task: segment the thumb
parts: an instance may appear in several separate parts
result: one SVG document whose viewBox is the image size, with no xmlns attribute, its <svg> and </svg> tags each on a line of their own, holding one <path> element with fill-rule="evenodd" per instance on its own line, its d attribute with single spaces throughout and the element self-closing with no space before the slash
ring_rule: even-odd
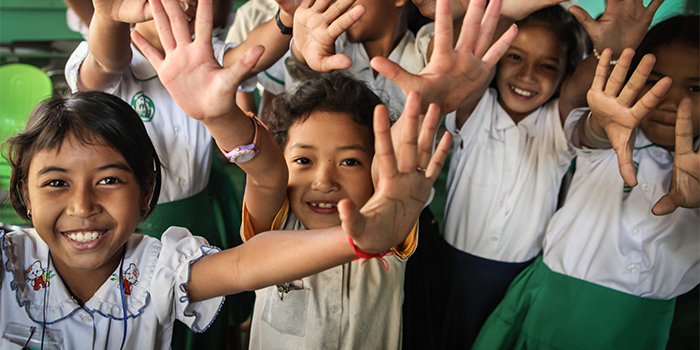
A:
<svg viewBox="0 0 700 350">
<path fill-rule="evenodd" d="M 359 238 L 362 234 L 365 222 L 364 218 L 359 211 L 356 205 L 351 201 L 347 199 L 344 199 L 338 202 L 338 210 L 343 231 L 354 239 Z"/>
<path fill-rule="evenodd" d="M 670 192 L 662 197 L 652 208 L 652 213 L 657 216 L 667 215 L 675 211 L 679 207 L 674 199 L 673 194 Z"/>
<path fill-rule="evenodd" d="M 592 18 L 588 12 L 579 6 L 574 5 L 569 8 L 569 12 L 570 12 L 590 35 L 590 30 L 589 30 L 596 21 Z"/>
<path fill-rule="evenodd" d="M 406 88 L 411 79 L 412 75 L 399 65 L 396 63 L 384 57 L 377 56 L 372 58 L 370 64 L 373 69 L 390 80 L 397 84 L 400 88 L 406 92 Z"/>
<path fill-rule="evenodd" d="M 228 82 L 231 83 L 235 82 L 236 86 L 240 83 L 244 75 L 252 70 L 264 52 L 265 48 L 260 45 L 255 45 L 246 51 L 241 57 L 241 58 L 228 68 L 223 70 L 223 79 Z"/>
</svg>

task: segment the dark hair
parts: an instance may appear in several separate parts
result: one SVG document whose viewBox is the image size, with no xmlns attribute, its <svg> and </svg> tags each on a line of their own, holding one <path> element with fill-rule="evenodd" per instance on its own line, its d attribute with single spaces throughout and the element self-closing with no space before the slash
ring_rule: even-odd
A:
<svg viewBox="0 0 700 350">
<path fill-rule="evenodd" d="M 161 182 L 161 164 L 155 149 L 139 116 L 128 104 L 117 97 L 105 93 L 93 92 L 79 92 L 68 96 L 55 98 L 42 102 L 31 115 L 23 132 L 17 134 L 5 141 L 7 146 L 7 158 L 12 168 L 9 193 L 10 200 L 15 210 L 23 219 L 28 220 L 26 205 L 24 201 L 21 187 L 27 180 L 30 162 L 34 155 L 41 150 L 52 149 L 59 151 L 63 141 L 68 135 L 73 135 L 82 142 L 90 145 L 106 143 L 124 157 L 134 174 L 142 190 L 153 189 L 148 209 L 141 212 L 141 220 L 146 219 L 154 209 L 159 197 Z"/>
<path fill-rule="evenodd" d="M 586 43 L 587 34 L 583 28 L 572 14 L 559 5 L 555 5 L 544 8 L 533 13 L 516 23 L 520 29 L 529 26 L 541 26 L 549 30 L 566 46 L 566 67 L 564 77 L 566 77 L 573 73 L 577 66 L 583 59 L 584 55 L 587 51 Z"/>
<path fill-rule="evenodd" d="M 289 128 L 296 122 L 306 120 L 313 111 L 321 111 L 339 113 L 347 113 L 358 124 L 368 127 L 373 141 L 373 113 L 375 106 L 382 104 L 381 99 L 364 83 L 340 71 L 321 74 L 316 78 L 308 81 L 291 92 L 286 92 L 277 96 L 272 102 L 272 108 L 266 110 L 265 120 L 271 132 L 281 149 L 286 146 Z"/>
<path fill-rule="evenodd" d="M 680 15 L 668 18 L 652 27 L 647 33 L 640 44 L 637 49 L 628 73 L 630 75 L 634 71 L 644 55 L 655 51 L 659 48 L 670 44 L 674 42 L 678 42 L 693 48 L 700 48 L 700 17 L 696 14 Z"/>
</svg>

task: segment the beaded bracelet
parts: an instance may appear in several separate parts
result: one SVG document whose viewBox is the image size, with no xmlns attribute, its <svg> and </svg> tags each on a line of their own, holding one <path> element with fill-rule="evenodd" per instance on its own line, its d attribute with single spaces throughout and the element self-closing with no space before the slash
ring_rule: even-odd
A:
<svg viewBox="0 0 700 350">
<path fill-rule="evenodd" d="M 596 58 L 596 59 L 600 60 L 601 56 L 594 47 L 593 49 L 593 54 Z M 617 64 L 618 60 L 610 60 L 609 63 L 610 66 L 615 66 Z"/>
<path fill-rule="evenodd" d="M 386 271 L 390 270 L 389 269 L 389 265 L 385 258 L 385 257 L 393 254 L 393 249 L 390 249 L 384 252 L 376 254 L 369 254 L 362 251 L 353 243 L 352 237 L 348 236 L 348 240 L 354 252 L 357 256 L 353 261 L 360 259 L 365 259 L 361 264 L 361 266 L 369 260 L 375 258 L 379 260 Z"/>
</svg>

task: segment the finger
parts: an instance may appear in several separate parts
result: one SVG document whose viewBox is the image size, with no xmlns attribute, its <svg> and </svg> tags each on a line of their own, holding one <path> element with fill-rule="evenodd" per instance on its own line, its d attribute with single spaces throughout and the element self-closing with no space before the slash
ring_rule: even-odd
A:
<svg viewBox="0 0 700 350">
<path fill-rule="evenodd" d="M 328 35 L 334 38 L 336 38 L 346 31 L 354 24 L 364 15 L 365 11 L 365 6 L 357 6 L 344 13 L 338 18 L 331 22 L 327 29 Z"/>
<path fill-rule="evenodd" d="M 452 142 L 452 136 L 449 132 L 445 132 L 438 145 L 431 159 L 426 171 L 426 178 L 435 181 L 439 175 L 443 167 L 448 155 Z"/>
<path fill-rule="evenodd" d="M 338 203 L 337 207 L 339 214 L 343 231 L 354 239 L 358 238 L 358 233 L 361 233 L 364 225 L 364 218 L 359 211 L 356 205 L 350 200 L 345 199 L 341 199 Z"/>
<path fill-rule="evenodd" d="M 599 59 L 596 67 L 594 79 L 591 85 L 590 91 L 595 92 L 602 92 L 605 88 L 608 77 L 609 63 L 612 52 L 612 50 L 605 48 L 601 54 L 601 58 Z"/>
<path fill-rule="evenodd" d="M 631 60 L 634 55 L 634 50 L 630 48 L 626 48 L 623 52 L 620 58 L 615 66 L 614 66 L 606 85 L 605 90 L 605 94 L 609 96 L 618 96 L 625 82 L 627 73 L 630 67 Z M 601 54 L 601 62 L 604 58 L 602 54 Z M 624 105 L 629 107 L 629 104 Z"/>
<path fill-rule="evenodd" d="M 586 31 L 586 32 L 590 34 L 597 23 L 590 15 L 587 11 L 579 6 L 575 5 L 569 8 L 569 11 L 583 27 Z"/>
<path fill-rule="evenodd" d="M 249 49 L 242 55 L 240 59 L 226 69 L 225 69 L 220 73 L 222 78 L 228 87 L 239 86 L 244 75 L 253 69 L 264 52 L 264 47 L 260 45 L 255 45 Z"/>
<path fill-rule="evenodd" d="M 396 63 L 386 58 L 379 56 L 375 56 L 370 62 L 371 67 L 380 74 L 393 82 L 403 90 L 405 94 L 408 94 L 407 89 L 412 86 L 411 84 L 414 76 Z"/>
<path fill-rule="evenodd" d="M 642 59 L 626 84 L 620 93 L 618 100 L 620 102 L 625 106 L 631 106 L 634 102 L 642 89 L 646 83 L 647 79 L 651 72 L 655 63 L 655 57 L 651 54 L 647 54 Z M 632 57 L 628 55 L 629 51 L 625 50 L 618 61 L 618 65 L 629 67 Z M 626 69 L 625 74 L 626 76 L 627 70 Z"/>
<path fill-rule="evenodd" d="M 625 142 L 625 145 L 620 146 L 618 145 L 614 145 L 615 151 L 617 155 L 619 166 L 619 171 L 622 178 L 626 184 L 633 187 L 637 185 L 637 182 L 634 164 L 632 158 L 631 150 L 627 146 Z"/>
<path fill-rule="evenodd" d="M 437 54 L 446 53 L 452 51 L 453 47 L 454 34 L 453 29 L 453 23 L 450 0 L 437 0 L 436 9 L 434 30 L 433 43 L 433 55 Z M 466 19 L 462 27 L 467 26 Z M 476 35 L 476 33 L 469 32 L 469 35 Z"/>
<path fill-rule="evenodd" d="M 674 190 L 672 189 L 669 193 L 665 195 L 653 206 L 652 211 L 653 215 L 660 216 L 667 215 L 675 211 L 679 207 L 678 203 L 674 200 Z"/>
<path fill-rule="evenodd" d="M 195 41 L 203 41 L 206 43 L 210 43 L 211 41 L 213 26 L 213 17 L 212 0 L 199 0 L 195 18 Z M 189 29 L 188 32 L 189 35 Z"/>
<path fill-rule="evenodd" d="M 646 9 L 648 12 L 648 16 L 653 17 L 656 12 L 659 8 L 664 2 L 664 0 L 653 0 L 647 5 Z"/>
<path fill-rule="evenodd" d="M 428 107 L 425 117 L 421 125 L 421 129 L 418 141 L 418 153 L 417 166 L 424 168 L 429 164 L 432 153 L 435 136 L 441 120 L 440 109 L 437 104 L 431 103 Z"/>
<path fill-rule="evenodd" d="M 389 123 L 389 113 L 387 107 L 383 105 L 375 106 L 373 123 L 375 138 L 375 158 L 377 162 L 380 180 L 393 178 L 398 174 L 397 169 L 396 158 L 393 147 Z"/>
<path fill-rule="evenodd" d="M 416 166 L 419 166 L 423 163 L 417 163 L 418 135 L 420 104 L 420 94 L 414 91 L 408 94 L 404 108 L 400 118 L 404 119 L 400 125 L 402 129 L 401 134 L 400 147 L 396 150 L 397 156 L 397 167 L 399 172 L 404 173 L 408 173 L 416 171 Z"/>
<path fill-rule="evenodd" d="M 170 24 L 174 39 L 176 44 L 183 43 L 187 43 L 191 42 L 191 36 L 186 17 L 179 4 L 179 0 L 162 0 L 166 12 L 170 21 Z"/>
<path fill-rule="evenodd" d="M 312 10 L 319 13 L 322 13 L 326 11 L 333 0 L 318 0 L 314 1 L 311 7 Z"/>
<path fill-rule="evenodd" d="M 678 108 L 675 130 L 675 152 L 676 156 L 686 154 L 693 153 L 693 123 L 691 117 L 691 99 L 688 97 L 684 97 L 681 101 Z"/>
<path fill-rule="evenodd" d="M 176 44 L 171 28 L 169 19 L 167 13 L 166 13 L 161 0 L 150 0 L 150 6 L 152 10 L 155 24 L 157 32 L 161 42 L 161 45 L 166 53 L 171 51 L 175 49 Z"/>
<path fill-rule="evenodd" d="M 163 58 L 159 51 L 152 46 L 136 29 L 131 32 L 131 37 L 134 43 L 137 47 L 149 61 L 156 71 L 159 71 Z"/>
<path fill-rule="evenodd" d="M 337 54 L 330 56 L 321 58 L 320 63 L 320 72 L 330 72 L 334 70 L 346 69 L 352 66 L 352 60 L 347 56 L 343 54 Z"/>
<path fill-rule="evenodd" d="M 481 29 L 479 37 L 475 44 L 474 55 L 481 58 L 489 48 L 498 22 L 501 5 L 501 0 L 490 0 L 481 23 Z"/>
<path fill-rule="evenodd" d="M 641 98 L 631 107 L 630 112 L 639 122 L 655 107 L 656 107 L 670 87 L 672 83 L 671 78 L 665 77 L 660 80 Z"/>
<path fill-rule="evenodd" d="M 465 50 L 469 52 L 473 52 L 473 48 L 481 30 L 481 19 L 483 18 L 486 0 L 472 0 L 469 4 L 462 26 L 460 40 L 467 30 L 471 32 L 463 38 L 464 41 L 459 43 L 461 50 Z"/>
<path fill-rule="evenodd" d="M 493 69 L 505 53 L 518 33 L 518 28 L 514 23 L 488 50 L 482 59 L 487 69 L 489 70 Z"/>
</svg>

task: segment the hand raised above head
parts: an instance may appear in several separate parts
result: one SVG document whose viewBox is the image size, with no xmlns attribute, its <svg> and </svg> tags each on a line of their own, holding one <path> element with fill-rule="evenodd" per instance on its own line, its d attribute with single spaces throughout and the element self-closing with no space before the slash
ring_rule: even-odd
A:
<svg viewBox="0 0 700 350">
<path fill-rule="evenodd" d="M 433 184 L 439 174 L 451 145 L 451 136 L 448 132 L 443 136 L 433 155 L 432 150 L 433 142 L 441 117 L 439 109 L 436 105 L 431 105 L 422 123 L 420 121 L 420 95 L 414 92 L 409 95 L 407 105 L 412 107 L 405 109 L 401 117 L 403 121 L 398 132 L 401 136 L 400 147 L 395 148 L 392 143 L 392 132 L 389 125 L 389 117 L 387 107 L 379 105 L 375 109 L 374 121 L 376 174 L 374 194 L 362 208 L 358 211 L 354 204 L 347 200 L 340 201 L 338 207 L 343 229 L 361 250 L 371 254 L 385 251 L 390 248 L 403 242 L 413 227 L 429 196 Z"/>
<path fill-rule="evenodd" d="M 149 4 L 149 0 L 93 0 L 94 9 L 103 16 L 114 20 L 127 23 L 139 23 L 153 19 L 151 8 Z M 190 6 L 196 6 L 196 1 L 190 0 L 182 0 L 180 5 L 183 9 Z"/>
<path fill-rule="evenodd" d="M 600 138 L 602 128 L 610 144 L 617 154 L 621 176 L 628 185 L 633 186 L 637 184 L 634 166 L 632 159 L 632 152 L 637 128 L 644 116 L 659 103 L 661 98 L 670 87 L 671 79 L 666 77 L 660 80 L 643 96 L 637 101 L 638 96 L 654 66 L 655 60 L 654 56 L 650 54 L 644 56 L 628 82 L 624 84 L 627 72 L 634 54 L 634 49 L 625 50 L 608 78 L 609 63 L 611 56 L 611 50 L 605 49 L 602 54 L 597 67 L 593 83 L 587 95 L 588 102 L 591 109 L 590 119 L 585 121 L 589 126 L 594 138 Z"/>
<path fill-rule="evenodd" d="M 517 29 L 513 26 L 491 46 L 491 42 L 498 20 L 501 0 L 491 0 L 484 12 L 486 0 L 471 0 L 456 45 L 454 43 L 450 0 L 437 0 L 434 43 L 430 62 L 417 74 L 411 74 L 395 63 L 383 57 L 374 57 L 370 63 L 374 69 L 397 84 L 406 95 L 411 91 L 419 91 L 423 99 L 423 111 L 429 103 L 437 103 L 445 114 L 454 110 L 468 97 L 484 84 L 490 72 L 507 49 L 517 33 Z"/>
<path fill-rule="evenodd" d="M 653 214 L 658 215 L 666 215 L 675 211 L 678 207 L 689 208 L 696 208 L 700 207 L 700 150 L 693 150 L 693 122 L 691 118 L 691 112 L 692 104 L 690 98 L 686 97 L 680 102 L 678 109 L 675 130 L 675 147 L 674 162 L 669 192 L 665 195 L 656 203 L 652 209 Z"/>
<path fill-rule="evenodd" d="M 349 68 L 352 64 L 352 60 L 344 54 L 335 54 L 335 42 L 337 38 L 362 17 L 365 11 L 363 5 L 350 8 L 356 0 L 318 0 L 314 1 L 304 0 L 297 9 L 294 17 L 292 54 L 297 61 L 318 72 L 329 72 L 335 70 Z"/>
</svg>

